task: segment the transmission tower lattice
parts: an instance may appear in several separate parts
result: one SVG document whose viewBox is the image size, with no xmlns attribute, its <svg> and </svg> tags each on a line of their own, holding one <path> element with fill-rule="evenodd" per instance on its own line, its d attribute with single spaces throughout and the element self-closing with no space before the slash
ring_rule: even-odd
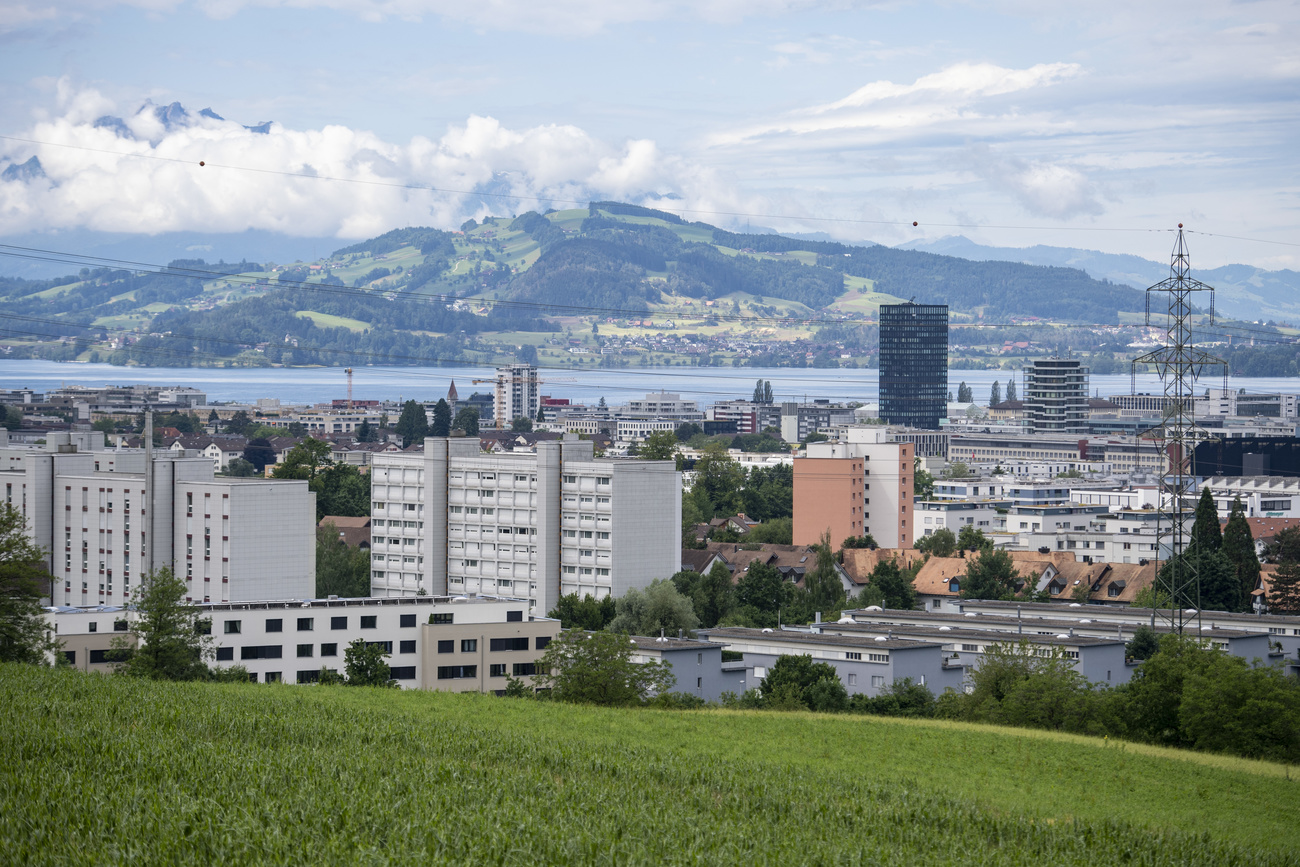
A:
<svg viewBox="0 0 1300 867">
<path fill-rule="evenodd" d="M 1206 367 L 1222 366 L 1226 382 L 1226 362 L 1194 346 L 1191 330 L 1193 292 L 1209 292 L 1209 324 L 1214 322 L 1213 288 L 1189 277 L 1190 261 L 1181 222 L 1171 260 L 1171 276 L 1146 290 L 1146 325 L 1152 325 L 1151 302 L 1152 293 L 1167 293 L 1169 298 L 1165 324 L 1165 345 L 1132 360 L 1134 377 L 1139 364 L 1153 365 L 1161 379 L 1165 399 L 1161 425 L 1147 433 L 1160 442 L 1165 465 L 1160 481 L 1156 542 L 1156 588 L 1167 596 L 1155 606 L 1155 617 L 1178 635 L 1190 628 L 1200 632 L 1200 607 L 1199 555 L 1190 526 L 1196 503 L 1194 456 L 1196 444 L 1211 438 L 1208 432 L 1195 424 L 1193 386 Z"/>
</svg>

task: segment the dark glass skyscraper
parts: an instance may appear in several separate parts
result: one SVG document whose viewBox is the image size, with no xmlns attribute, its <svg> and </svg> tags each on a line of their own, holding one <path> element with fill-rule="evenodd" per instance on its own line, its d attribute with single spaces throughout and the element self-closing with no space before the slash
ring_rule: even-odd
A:
<svg viewBox="0 0 1300 867">
<path fill-rule="evenodd" d="M 880 415 L 887 423 L 925 429 L 938 429 L 942 418 L 946 417 L 948 386 L 948 305 L 905 304 L 880 306 Z"/>
</svg>

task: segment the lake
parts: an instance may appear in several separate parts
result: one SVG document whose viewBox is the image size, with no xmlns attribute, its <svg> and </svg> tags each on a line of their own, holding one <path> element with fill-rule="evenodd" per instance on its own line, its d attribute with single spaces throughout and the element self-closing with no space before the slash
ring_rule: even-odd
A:
<svg viewBox="0 0 1300 867">
<path fill-rule="evenodd" d="M 543 369 L 543 394 L 593 404 L 603 397 L 612 405 L 662 389 L 708 404 L 721 399 L 751 397 L 757 379 L 771 380 L 776 400 L 830 399 L 837 401 L 875 402 L 878 395 L 878 370 L 763 368 L 730 368 L 667 367 L 575 370 Z M 346 376 L 342 368 L 245 369 L 117 367 L 105 364 L 62 363 L 40 360 L 4 360 L 0 362 L 0 388 L 31 388 L 42 392 L 63 385 L 126 385 L 138 383 L 190 386 L 205 391 L 211 400 L 249 402 L 261 397 L 276 397 L 287 403 L 316 403 L 347 397 Z M 488 391 L 492 386 L 472 382 L 494 377 L 494 369 L 483 367 L 445 367 L 435 368 L 367 366 L 354 368 L 354 398 L 360 400 L 434 400 L 445 395 L 453 379 L 462 398 L 476 390 Z M 970 384 L 977 402 L 986 402 L 993 380 L 1002 382 L 1003 395 L 1012 371 L 950 370 L 950 388 L 955 396 L 960 381 Z M 1229 387 L 1258 392 L 1300 393 L 1300 378 L 1229 378 Z M 1091 391 L 1102 395 L 1131 393 L 1128 375 L 1093 375 L 1090 380 Z M 1154 374 L 1137 377 L 1137 392 L 1161 393 L 1161 384 Z M 1211 376 L 1202 380 L 1196 388 L 1218 387 L 1223 379 Z M 1022 389 L 1021 376 L 1016 375 L 1018 389 Z"/>
</svg>

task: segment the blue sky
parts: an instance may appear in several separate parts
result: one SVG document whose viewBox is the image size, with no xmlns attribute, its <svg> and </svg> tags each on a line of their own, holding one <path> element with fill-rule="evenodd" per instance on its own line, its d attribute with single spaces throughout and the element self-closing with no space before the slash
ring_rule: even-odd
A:
<svg viewBox="0 0 1300 867">
<path fill-rule="evenodd" d="M 617 198 L 687 210 L 686 216 L 732 227 L 759 226 L 889 243 L 959 234 L 1003 247 L 1054 244 L 1166 258 L 1174 223 L 1210 234 L 1193 238 L 1193 263 L 1299 267 L 1300 7 L 1294 2 L 854 2 L 850 0 L 653 0 L 534 2 L 523 0 L 207 0 L 76 0 L 48 5 L 25 0 L 0 0 L 0 136 L 0 171 L 37 156 L 45 172 L 0 180 L 0 235 L 73 228 L 134 232 L 266 230 L 352 239 L 415 223 L 454 227 L 471 215 L 518 213 L 551 201 Z M 185 105 L 190 120 L 163 128 L 145 102 Z M 104 114 L 125 118 L 129 133 L 93 126 Z M 274 120 L 267 136 L 242 127 Z M 197 118 L 209 106 L 227 121 Z M 467 193 L 404 189 L 407 183 Z M 523 199 L 484 198 L 482 192 L 510 193 Z"/>
</svg>

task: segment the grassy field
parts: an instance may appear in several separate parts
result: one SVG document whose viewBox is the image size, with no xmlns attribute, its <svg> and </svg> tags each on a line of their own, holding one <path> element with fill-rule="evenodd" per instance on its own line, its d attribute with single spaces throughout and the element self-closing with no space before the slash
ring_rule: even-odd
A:
<svg viewBox="0 0 1300 867">
<path fill-rule="evenodd" d="M 362 332 L 372 327 L 370 324 L 356 319 L 313 311 L 298 311 L 294 314 L 301 318 L 309 319 L 319 326 L 328 328 L 339 327 L 346 328 L 354 332 Z"/>
<path fill-rule="evenodd" d="M 397 863 L 532 864 L 536 863 L 1187 864 L 1289 864 L 1300 841 L 1293 809 L 1298 785 L 1276 766 L 1011 730 L 801 714 L 591 709 L 470 695 L 280 686 L 167 685 L 7 666 L 0 668 L 0 698 L 8 709 L 0 726 L 0 852 L 5 863 Z"/>
</svg>

